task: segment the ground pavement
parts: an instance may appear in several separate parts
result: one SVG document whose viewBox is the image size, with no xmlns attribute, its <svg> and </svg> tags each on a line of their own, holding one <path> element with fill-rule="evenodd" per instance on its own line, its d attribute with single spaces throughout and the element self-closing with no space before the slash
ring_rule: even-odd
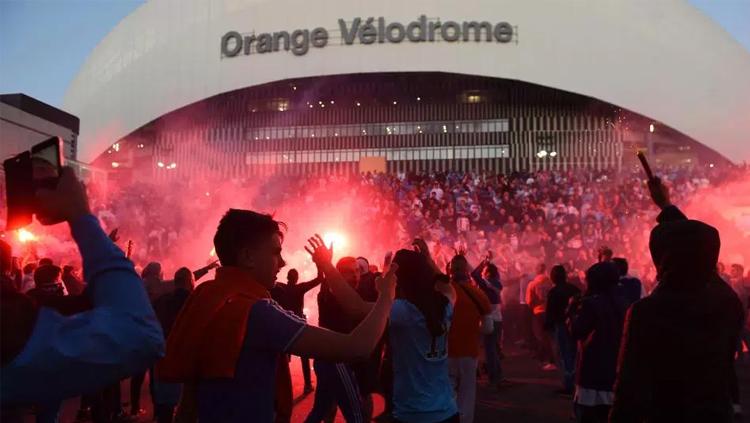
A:
<svg viewBox="0 0 750 423">
<path fill-rule="evenodd" d="M 555 391 L 559 386 L 559 375 L 557 371 L 542 371 L 538 363 L 522 351 L 510 349 L 503 363 L 506 377 L 510 383 L 499 389 L 487 386 L 485 380 L 481 379 L 478 390 L 475 422 L 480 423 L 488 422 L 521 423 L 537 422 L 544 423 L 569 423 L 572 410 L 570 398 L 557 395 Z M 314 394 L 302 395 L 303 385 L 299 360 L 295 357 L 290 364 L 294 380 L 294 390 L 296 401 L 292 419 L 293 423 L 302 422 L 312 406 Z M 750 413 L 750 361 L 738 364 L 743 409 Z M 65 402 L 61 423 L 73 422 L 78 405 L 78 399 Z M 147 410 L 146 416 L 152 416 L 151 402 L 148 393 L 148 380 L 143 384 L 141 405 Z M 383 402 L 380 396 L 375 397 L 375 415 L 379 414 L 383 407 Z M 122 386 L 123 402 L 128 402 L 129 382 L 125 381 Z M 336 416 L 336 422 L 345 422 L 340 413 Z M 138 422 L 150 422 L 149 417 L 141 417 Z"/>
</svg>

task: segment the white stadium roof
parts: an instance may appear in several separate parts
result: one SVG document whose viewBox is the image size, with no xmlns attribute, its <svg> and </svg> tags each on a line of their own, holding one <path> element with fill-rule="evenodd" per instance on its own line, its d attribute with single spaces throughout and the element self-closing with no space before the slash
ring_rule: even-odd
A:
<svg viewBox="0 0 750 423">
<path fill-rule="evenodd" d="M 71 84 L 64 99 L 64 109 L 80 118 L 79 160 L 92 161 L 111 144 L 158 117 L 192 103 L 228 91 L 285 79 L 349 73 L 437 71 L 520 80 L 589 96 L 653 118 L 689 136 L 736 162 L 750 159 L 750 54 L 716 23 L 683 0 L 573 1 L 547 0 L 379 0 L 319 0 L 308 2 L 293 0 L 151 0 L 129 15 L 96 47 Z M 342 18 L 350 29 L 353 19 L 375 17 L 374 30 L 378 30 L 378 17 L 384 17 L 386 24 L 399 22 L 405 26 L 423 15 L 431 22 L 468 21 L 508 22 L 515 29 L 512 42 L 438 42 L 377 42 L 364 45 L 359 37 L 350 45 L 344 44 L 338 28 Z M 228 57 L 221 54 L 221 38 L 230 31 L 251 35 L 325 27 L 329 38 L 325 47 L 310 46 L 308 53 L 298 56 L 287 50 L 257 54 L 258 41 L 252 47 L 253 54 Z"/>
</svg>

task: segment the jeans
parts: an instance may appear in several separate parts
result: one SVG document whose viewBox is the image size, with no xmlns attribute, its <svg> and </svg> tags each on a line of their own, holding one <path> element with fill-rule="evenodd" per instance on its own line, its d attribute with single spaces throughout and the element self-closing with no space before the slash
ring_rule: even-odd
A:
<svg viewBox="0 0 750 423">
<path fill-rule="evenodd" d="M 554 330 L 554 334 L 558 350 L 560 367 L 563 373 L 563 377 L 562 381 L 564 389 L 572 392 L 574 388 L 575 362 L 576 354 L 576 344 L 572 339 L 564 323 L 556 323 Z"/>
<path fill-rule="evenodd" d="M 450 376 L 456 396 L 460 417 L 461 423 L 472 423 L 474 418 L 477 382 L 476 383 L 478 358 L 474 357 L 459 357 L 453 358 L 449 357 L 448 362 Z"/>
<path fill-rule="evenodd" d="M 486 363 L 489 379 L 492 384 L 498 383 L 502 378 L 502 368 L 499 354 L 501 349 L 500 347 L 502 340 L 503 326 L 501 321 L 493 321 L 493 332 L 484 336 L 483 342 L 485 350 Z"/>
<path fill-rule="evenodd" d="M 319 423 L 338 405 L 347 423 L 363 423 L 364 419 L 360 395 L 354 374 L 348 366 L 342 363 L 333 363 L 315 359 L 313 365 L 317 381 L 313 406 L 304 423 Z"/>
</svg>

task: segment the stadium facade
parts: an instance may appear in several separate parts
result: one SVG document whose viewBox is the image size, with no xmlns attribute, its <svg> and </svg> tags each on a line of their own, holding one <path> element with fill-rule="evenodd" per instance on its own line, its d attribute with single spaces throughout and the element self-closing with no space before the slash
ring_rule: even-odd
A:
<svg viewBox="0 0 750 423">
<path fill-rule="evenodd" d="M 700 165 L 722 160 L 741 161 L 750 158 L 750 120 L 743 118 L 750 106 L 750 54 L 707 18 L 684 1 L 638 2 L 561 1 L 474 1 L 360 2 L 325 0 L 310 4 L 293 1 L 243 1 L 157 0 L 145 4 L 121 22 L 97 47 L 71 85 L 65 100 L 65 109 L 81 117 L 80 158 L 120 172 L 147 178 L 205 172 L 231 177 L 265 173 L 354 172 L 363 170 L 412 171 L 459 170 L 508 172 L 518 170 L 591 168 L 606 169 L 630 165 L 634 148 L 647 148 L 659 161 Z"/>
</svg>

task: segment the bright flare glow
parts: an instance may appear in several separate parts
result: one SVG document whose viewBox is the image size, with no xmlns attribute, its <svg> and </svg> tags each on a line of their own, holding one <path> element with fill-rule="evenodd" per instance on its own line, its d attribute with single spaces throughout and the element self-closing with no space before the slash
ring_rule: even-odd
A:
<svg viewBox="0 0 750 423">
<path fill-rule="evenodd" d="M 549 153 L 545 150 L 541 150 L 537 153 L 537 157 L 542 158 L 546 157 L 548 154 Z"/>
<path fill-rule="evenodd" d="M 25 229 L 19 229 L 17 233 L 18 237 L 18 240 L 22 243 L 24 243 L 37 240 L 37 237 L 32 233 Z"/>
<path fill-rule="evenodd" d="M 555 151 L 553 151 L 548 154 L 552 157 L 556 157 L 557 156 L 557 152 Z"/>
<path fill-rule="evenodd" d="M 653 123 L 649 125 L 649 130 L 652 134 L 654 132 L 655 128 L 654 124 Z"/>
<path fill-rule="evenodd" d="M 157 166 L 161 168 L 163 168 L 165 166 L 163 162 L 159 161 L 158 163 L 157 161 Z"/>
<path fill-rule="evenodd" d="M 341 249 L 346 247 L 347 243 L 347 239 L 343 234 L 336 232 L 330 231 L 332 232 L 327 232 L 323 234 L 323 238 L 325 245 L 329 246 L 333 243 L 334 252 L 341 251 Z"/>
<path fill-rule="evenodd" d="M 113 168 L 117 168 L 121 165 L 117 162 L 112 162 L 111 165 Z"/>
<path fill-rule="evenodd" d="M 214 249 L 213 247 L 209 253 L 210 258 L 211 257 L 215 257 L 216 255 L 215 247 Z"/>
</svg>

